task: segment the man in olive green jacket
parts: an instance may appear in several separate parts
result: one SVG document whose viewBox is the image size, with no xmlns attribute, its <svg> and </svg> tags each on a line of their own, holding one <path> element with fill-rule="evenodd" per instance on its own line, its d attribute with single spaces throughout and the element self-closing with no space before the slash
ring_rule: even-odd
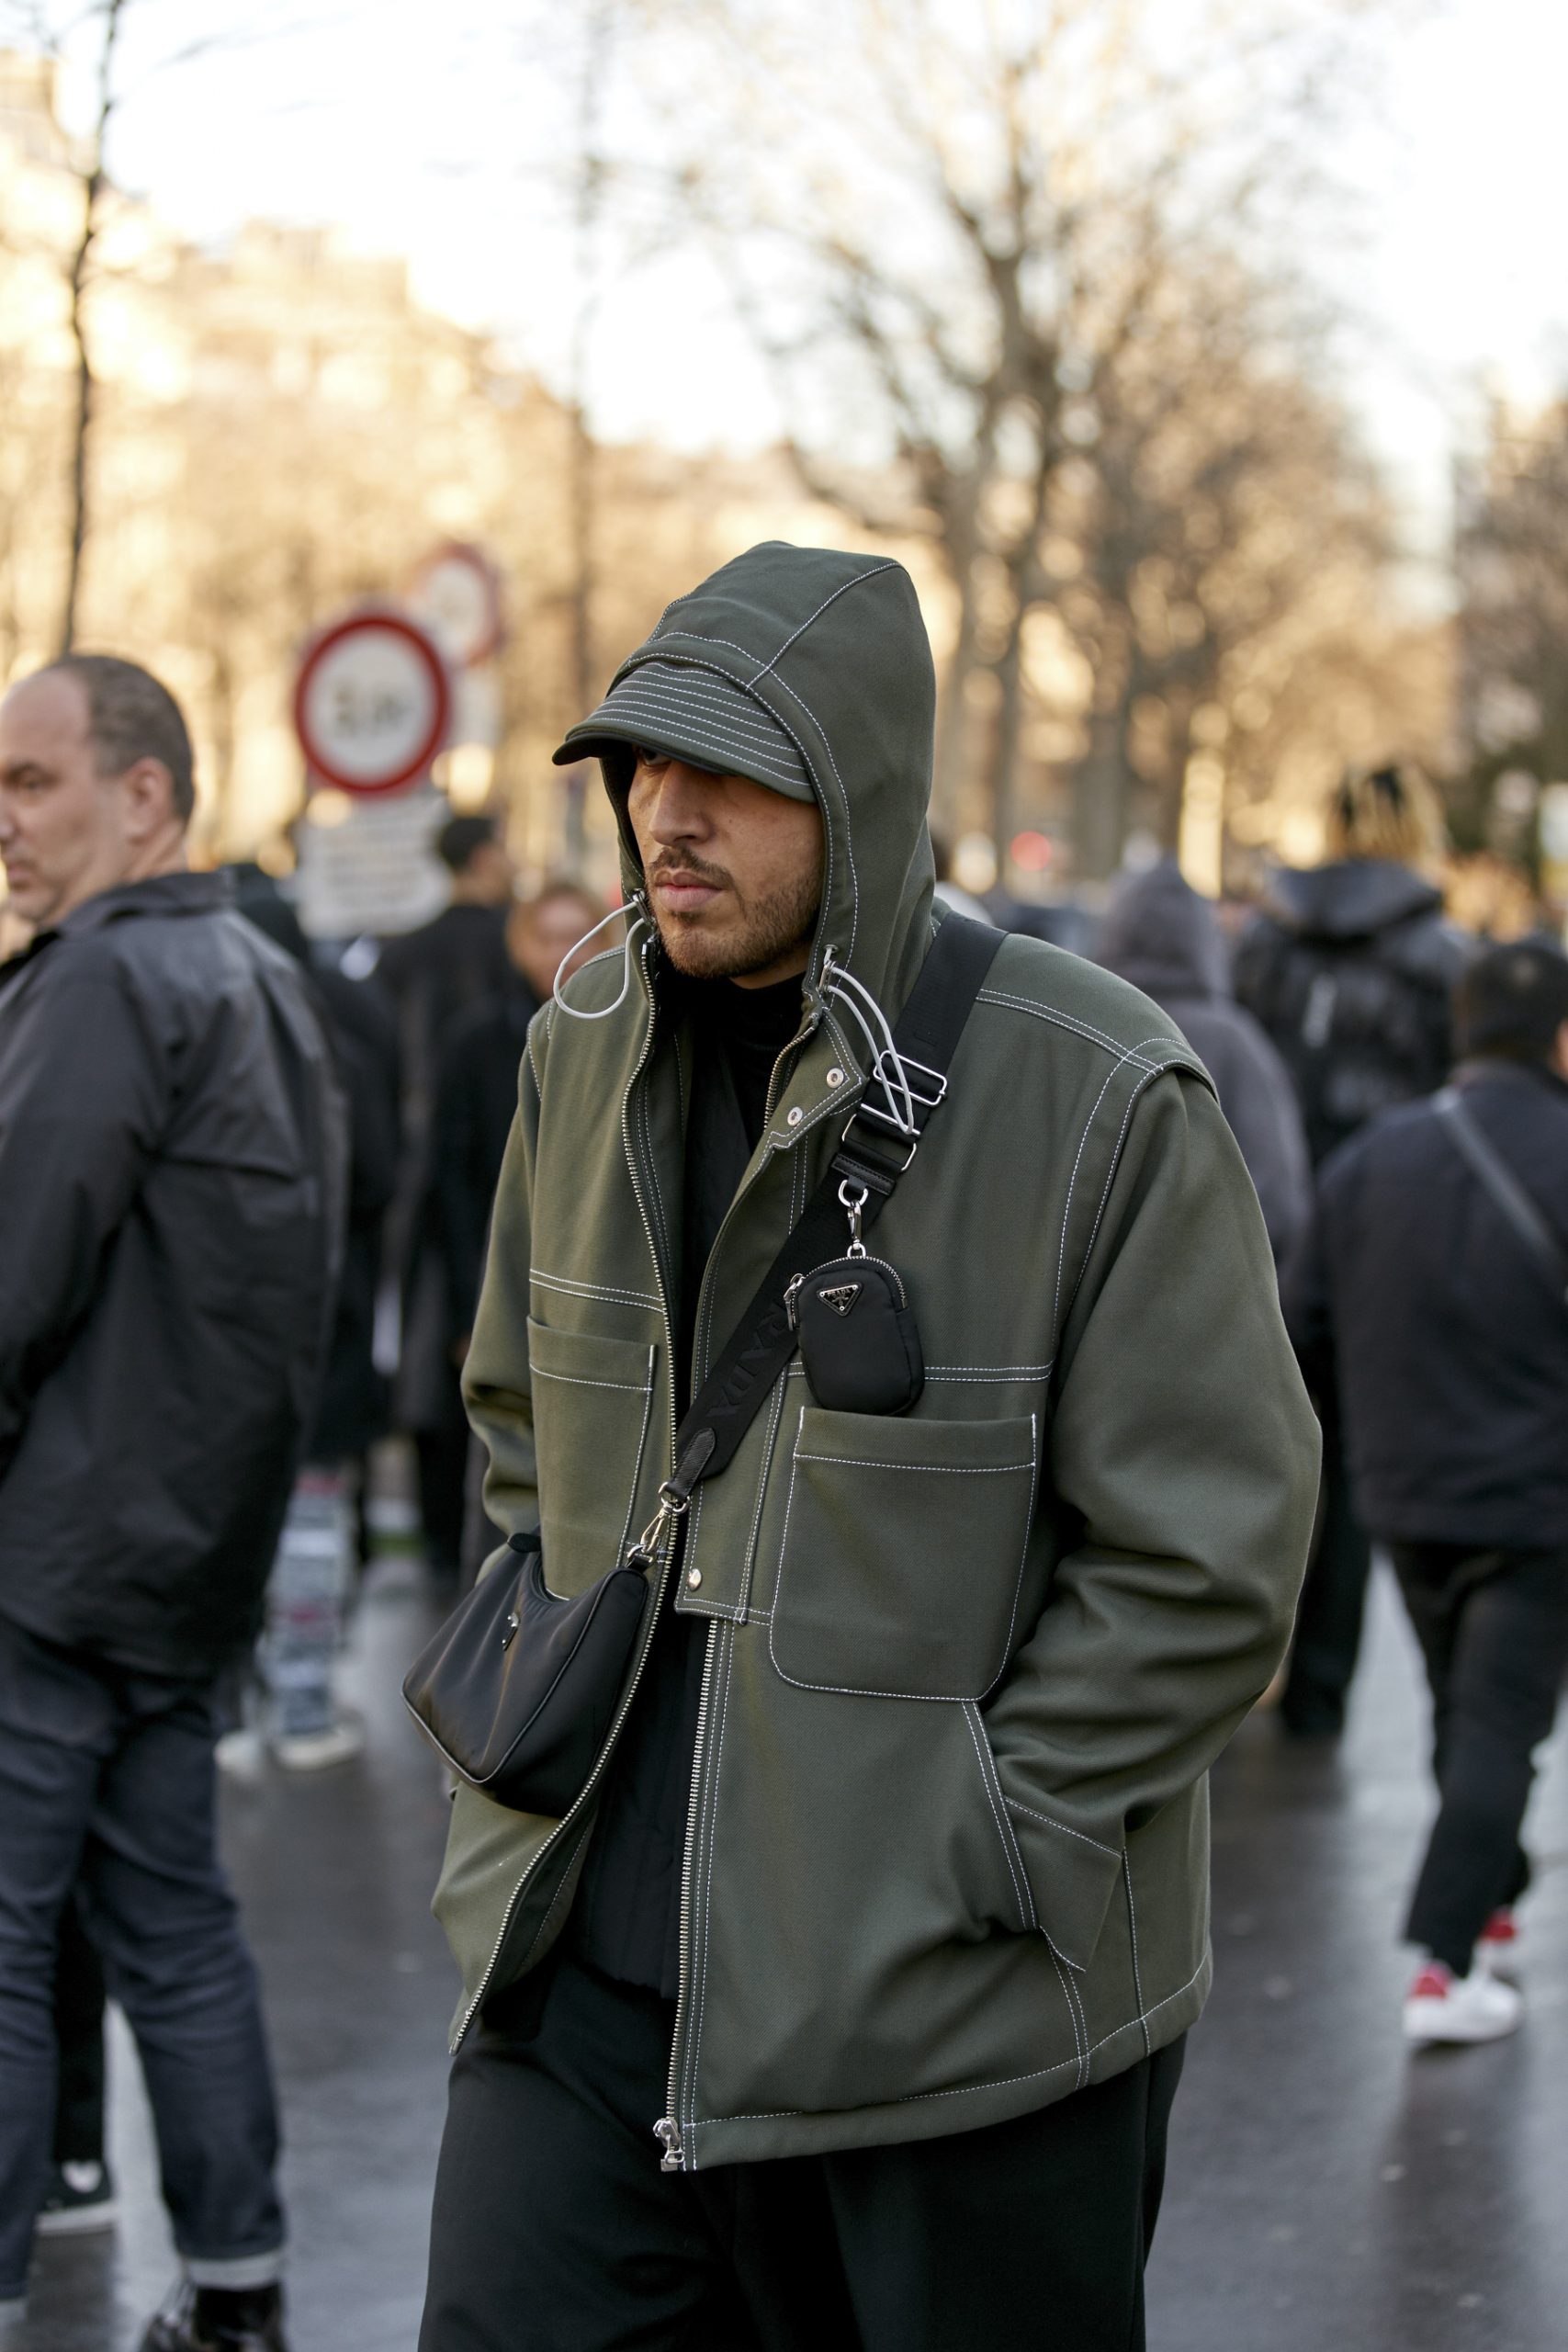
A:
<svg viewBox="0 0 1568 2352">
<path fill-rule="evenodd" d="M 948 1093 L 876 1228 L 875 1251 L 908 1285 L 928 1371 L 908 1414 L 826 1410 L 795 1359 L 663 1547 L 632 1667 L 601 1758 L 564 1819 L 519 1815 L 460 1786 L 436 1906 L 464 1976 L 423 2352 L 842 2342 L 877 2352 L 1032 2342 L 1082 2352 L 1142 2344 L 1141 2275 L 1179 2045 L 1209 1987 L 1206 1773 L 1284 1650 L 1314 1512 L 1317 1435 L 1282 1329 L 1258 1203 L 1201 1063 L 1162 1012 L 1111 976 L 1028 937 L 1004 939 L 953 1057 Z M 755 548 L 672 605 L 558 757 L 600 756 L 620 823 L 632 937 L 582 971 L 532 1025 L 464 1388 L 491 1459 L 486 1508 L 510 1532 L 539 1525 L 549 1589 L 584 1591 L 655 1514 L 681 1417 L 831 1159 L 883 1034 L 863 992 L 895 1023 L 932 942 L 931 662 L 909 578 L 886 560 L 772 544 Z M 604 1928 L 674 1778 L 682 1799 L 671 1886 L 673 1974 L 616 1958 Z M 766 1003 L 787 1005 L 716 1218 L 693 1223 L 721 1064 L 742 1113 Z"/>
</svg>

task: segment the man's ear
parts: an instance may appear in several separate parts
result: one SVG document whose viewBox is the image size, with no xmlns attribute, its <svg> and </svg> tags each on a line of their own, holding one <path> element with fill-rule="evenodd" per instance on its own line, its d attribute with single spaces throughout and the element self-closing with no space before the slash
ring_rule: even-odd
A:
<svg viewBox="0 0 1568 2352">
<path fill-rule="evenodd" d="M 176 821 L 172 775 L 166 765 L 156 758 L 145 757 L 134 763 L 119 779 L 126 801 L 128 838 L 139 842 L 148 841 Z"/>
</svg>

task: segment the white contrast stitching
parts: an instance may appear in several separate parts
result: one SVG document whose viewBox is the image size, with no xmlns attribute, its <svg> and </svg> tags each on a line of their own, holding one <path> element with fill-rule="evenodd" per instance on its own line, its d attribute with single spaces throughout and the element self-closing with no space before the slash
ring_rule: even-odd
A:
<svg viewBox="0 0 1568 2352">
<path fill-rule="evenodd" d="M 1002 1475 L 1033 1469 L 1033 1460 L 996 1465 L 968 1465 L 868 1460 L 798 1452 L 795 1460 L 817 1462 L 837 1466 L 851 1466 L 900 1473 L 915 1472 L 931 1475 Z"/>
<path fill-rule="evenodd" d="M 1122 1046 L 1114 1037 L 1076 1016 L 1069 1015 L 1055 1008 L 1043 1006 L 1030 1000 L 988 988 L 978 992 L 977 1001 L 1010 1007 L 1072 1031 L 1111 1052 L 1120 1059 L 1137 1059 L 1145 1045 L 1168 1045 L 1174 1049 L 1170 1056 L 1157 1063 L 1142 1064 L 1156 1072 L 1176 1068 L 1189 1069 L 1196 1075 L 1206 1075 L 1180 1040 L 1164 1032 L 1140 1042 L 1140 1046 L 1130 1049 Z"/>
<path fill-rule="evenodd" d="M 1009 2077 L 992 2078 L 981 2083 L 955 2086 L 941 2090 L 900 2095 L 897 2099 L 880 2104 L 919 2103 L 967 2096 L 995 2088 L 1012 2087 L 1023 2083 L 1045 2080 L 1079 2062 L 1064 2060 L 1050 2066 Z M 1212 1953 L 1207 1950 L 1189 1980 L 1138 2017 L 1125 2019 L 1089 2047 L 1089 2059 L 1135 2025 L 1144 2025 L 1166 2007 L 1172 2005 L 1190 1990 L 1210 1962 Z M 691 2130 L 708 2129 L 719 2124 L 780 2120 L 801 2120 L 809 2111 L 791 2109 L 762 2111 L 693 2121 Z"/>
<path fill-rule="evenodd" d="M 1138 2001 L 1140 2020 L 1142 2024 L 1145 2056 L 1150 2054 L 1150 2045 L 1146 2024 L 1144 2020 L 1144 2002 L 1138 1957 L 1134 1904 L 1129 1856 L 1123 1850 L 1122 1864 L 1128 1907 L 1131 1953 L 1135 1996 Z"/>
<path fill-rule="evenodd" d="M 770 661 L 755 673 L 747 684 L 753 686 L 759 679 L 772 672 L 794 644 L 840 595 L 867 580 L 895 569 L 892 561 L 885 561 L 840 584 L 786 639 Z"/>
<path fill-rule="evenodd" d="M 1123 1850 L 1111 1848 L 1010 1796 L 1004 1799 L 1011 1812 L 1021 1814 L 1065 1835 L 1077 1838 L 1112 1859 L 1120 1860 L 1124 1859 Z"/>
<path fill-rule="evenodd" d="M 1087 1271 L 1119 1163 L 1133 1114 L 1144 1092 L 1151 1082 L 1154 1073 L 1135 1086 L 1129 1097 L 1119 1133 L 1109 1161 L 1105 1182 L 1092 1227 L 1083 1252 L 1067 1310 L 1069 1315 Z"/>
<path fill-rule="evenodd" d="M 530 1272 L 529 1281 L 543 1287 L 559 1291 L 569 1296 L 603 1297 L 619 1304 L 631 1304 L 658 1309 L 660 1303 L 652 1295 L 579 1282 L 575 1280 L 545 1273 L 534 1268 Z"/>
<path fill-rule="evenodd" d="M 534 1361 L 529 1367 L 532 1376 L 551 1379 L 565 1385 L 580 1385 L 638 1394 L 647 1394 L 651 1385 L 651 1373 L 649 1384 L 619 1383 L 549 1371 Z"/>
<path fill-rule="evenodd" d="M 1044 1939 L 1066 2004 L 1077 2058 L 1077 2072 L 1076 2087 L 1082 2088 L 1087 2076 L 1088 2058 L 1084 2034 L 1080 2031 L 1078 2012 L 1070 1987 L 1070 1980 L 1064 1973 L 1060 1958 L 1047 1936 Z"/>
<path fill-rule="evenodd" d="M 988 1767 L 988 1744 L 980 1726 L 977 1708 L 973 1701 L 960 1702 L 979 1763 L 983 1784 L 1012 1883 L 1021 1921 L 1026 1931 L 1035 1929 L 1039 1925 L 1026 1871 L 1021 1883 L 1022 1861 L 992 1788 L 994 1766 Z"/>
<path fill-rule="evenodd" d="M 712 1901 L 711 1894 L 714 1857 L 716 1847 L 716 1812 L 724 1751 L 724 1736 L 733 1667 L 734 1646 L 732 1634 L 724 1654 L 724 1688 L 716 1736 L 715 1757 L 708 1802 L 708 1841 L 705 1870 L 703 1898 L 703 1948 L 699 1984 L 697 2014 L 691 2041 L 686 2075 L 685 2111 L 688 2118 L 694 2117 L 701 2042 L 705 2011 L 705 1987 L 711 1940 Z"/>
<path fill-rule="evenodd" d="M 644 1410 L 628 1495 L 626 1513 L 617 1551 L 617 1559 L 624 1559 L 631 1541 L 632 1521 L 635 1512 L 649 1426 L 655 1381 L 657 1348 L 650 1345 L 649 1352 L 649 1374 Z"/>
</svg>

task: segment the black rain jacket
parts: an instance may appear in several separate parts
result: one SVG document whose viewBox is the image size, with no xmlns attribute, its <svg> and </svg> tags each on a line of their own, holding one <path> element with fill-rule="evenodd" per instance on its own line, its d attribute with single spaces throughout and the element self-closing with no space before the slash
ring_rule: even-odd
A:
<svg viewBox="0 0 1568 2352">
<path fill-rule="evenodd" d="M 206 1677 L 254 1634 L 299 1444 L 314 1407 L 335 1292 L 346 1161 L 344 1110 L 302 975 L 232 909 L 227 877 L 180 873 L 98 894 L 0 971 L 0 1612 L 39 1637 L 143 1672 Z"/>
<path fill-rule="evenodd" d="M 1507 1222 L 1430 1105 L 1423 1102 L 1386 1114 L 1332 1158 L 1322 1172 L 1314 1232 L 1285 1280 L 1286 1315 L 1310 1382 L 1321 1385 L 1323 1351 L 1333 1348 L 1359 1517 L 1378 1539 L 1512 1548 L 1568 1545 L 1568 1304 Z M 1546 1070 L 1489 1057 L 1466 1064 L 1455 1074 L 1465 1105 L 1568 1252 L 1568 1086 Z"/>
</svg>

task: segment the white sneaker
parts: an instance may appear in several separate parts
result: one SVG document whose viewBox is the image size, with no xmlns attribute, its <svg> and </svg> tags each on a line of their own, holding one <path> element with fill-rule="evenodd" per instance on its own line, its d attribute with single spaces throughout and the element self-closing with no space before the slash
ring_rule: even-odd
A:
<svg viewBox="0 0 1568 2352">
<path fill-rule="evenodd" d="M 1458 1979 L 1443 1962 L 1429 1961 L 1418 1973 L 1404 2000 L 1403 2017 L 1404 2035 L 1414 2043 L 1477 2043 L 1500 2039 L 1514 2031 L 1521 2021 L 1523 2003 L 1517 1990 L 1479 1967 L 1467 1976 Z"/>
<path fill-rule="evenodd" d="M 1491 1915 L 1475 1947 L 1475 1961 L 1491 1975 L 1512 1984 L 1518 1983 L 1524 1955 L 1525 1939 L 1516 1912 L 1510 1907 L 1501 1907 Z"/>
<path fill-rule="evenodd" d="M 358 1758 L 367 1744 L 363 1724 L 355 1718 L 344 1717 L 320 1733 L 276 1736 L 271 1742 L 275 1761 L 285 1770 L 308 1772 L 330 1768 Z"/>
</svg>

